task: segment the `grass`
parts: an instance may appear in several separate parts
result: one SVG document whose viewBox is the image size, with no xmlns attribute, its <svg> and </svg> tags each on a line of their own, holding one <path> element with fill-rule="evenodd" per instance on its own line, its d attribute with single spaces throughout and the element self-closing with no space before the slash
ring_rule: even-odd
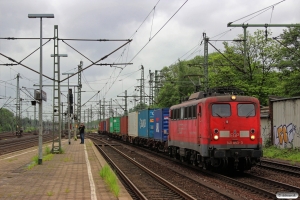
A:
<svg viewBox="0 0 300 200">
<path fill-rule="evenodd" d="M 47 155 L 51 153 L 51 150 L 49 146 L 46 146 L 45 151 L 46 156 Z"/>
<path fill-rule="evenodd" d="M 281 149 L 274 146 L 270 146 L 272 147 L 263 148 L 263 156 L 267 158 L 275 158 L 284 160 L 289 161 L 291 161 L 292 164 L 295 164 L 296 162 L 300 162 L 300 155 L 299 157 L 300 151 L 297 149 Z"/>
<path fill-rule="evenodd" d="M 59 151 L 60 154 L 64 154 L 65 152 L 65 151 L 62 147 Z"/>
<path fill-rule="evenodd" d="M 115 174 L 110 168 L 108 165 L 106 165 L 100 170 L 99 174 L 104 180 L 108 185 L 111 192 L 117 197 L 119 196 L 120 188 L 118 184 L 118 182 L 117 178 Z"/>
<path fill-rule="evenodd" d="M 44 155 L 43 157 L 43 161 L 48 161 L 52 160 L 54 156 L 51 152 L 50 146 L 49 148 L 48 145 L 45 149 Z M 27 169 L 31 170 L 29 169 L 31 169 L 38 164 L 38 155 L 37 155 L 32 158 L 32 162 L 27 166 Z"/>
<path fill-rule="evenodd" d="M 9 161 L 7 162 L 11 162 L 19 159 L 15 158 L 11 158 L 7 160 Z"/>
<path fill-rule="evenodd" d="M 48 191 L 47 194 L 49 196 L 53 196 L 54 193 L 52 191 Z"/>
<path fill-rule="evenodd" d="M 66 188 L 65 192 L 68 193 L 70 192 L 69 188 Z"/>
<path fill-rule="evenodd" d="M 64 163 L 65 162 L 68 162 L 73 161 L 72 158 L 67 157 L 63 158 Z"/>
</svg>

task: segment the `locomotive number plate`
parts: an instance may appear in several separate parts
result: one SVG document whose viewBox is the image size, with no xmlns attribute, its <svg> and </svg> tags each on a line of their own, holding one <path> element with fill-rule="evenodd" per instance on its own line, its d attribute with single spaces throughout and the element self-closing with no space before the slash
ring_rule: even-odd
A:
<svg viewBox="0 0 300 200">
<path fill-rule="evenodd" d="M 235 141 L 227 141 L 227 144 L 243 144 L 243 141 L 239 141 L 233 140 Z"/>
</svg>

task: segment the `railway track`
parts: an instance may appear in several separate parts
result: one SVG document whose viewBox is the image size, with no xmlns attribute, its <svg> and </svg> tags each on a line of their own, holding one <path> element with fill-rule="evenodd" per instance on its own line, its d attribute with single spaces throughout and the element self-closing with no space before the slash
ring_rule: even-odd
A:
<svg viewBox="0 0 300 200">
<path fill-rule="evenodd" d="M 17 151 L 27 148 L 39 145 L 38 144 L 38 135 L 28 135 L 30 136 L 22 137 L 17 137 L 6 140 L 0 140 L 0 155 L 2 155 Z M 43 137 L 43 142 L 47 142 L 53 139 L 53 135 L 51 134 L 44 134 Z"/>
<path fill-rule="evenodd" d="M 261 161 L 261 165 L 257 165 L 257 167 L 269 170 L 283 173 L 288 174 L 290 175 L 299 177 L 300 175 L 300 167 L 295 165 L 285 164 L 287 163 L 278 162 L 266 159 L 262 159 Z"/>
<path fill-rule="evenodd" d="M 134 160 L 120 151 L 112 145 L 107 143 L 100 139 L 93 138 L 93 142 L 103 155 L 107 158 L 109 163 L 112 164 L 114 169 L 118 170 L 118 173 L 122 175 L 122 179 L 126 180 L 125 182 L 130 185 L 132 191 L 135 195 L 137 199 L 186 199 L 197 200 L 195 198 L 175 186 L 147 168 Z"/>
<path fill-rule="evenodd" d="M 277 181 L 266 178 L 264 178 L 246 173 L 238 177 L 232 177 L 225 175 L 223 175 L 205 170 L 199 169 L 199 167 L 194 167 L 190 165 L 185 165 L 194 171 L 195 175 L 190 175 L 196 177 L 196 174 L 201 174 L 205 176 L 209 179 L 212 178 L 216 180 L 217 183 L 223 186 L 226 185 L 226 188 L 230 187 L 232 188 L 236 188 L 236 191 L 233 191 L 233 194 L 236 194 L 238 190 L 242 193 L 244 193 L 247 195 L 246 199 L 276 199 L 276 193 L 280 191 L 297 192 L 299 195 L 300 188 L 287 184 Z M 174 162 L 174 159 L 169 158 L 161 154 L 157 154 L 152 151 L 148 150 L 144 148 L 139 148 L 147 152 L 166 159 L 167 158 L 173 162 Z M 212 184 L 214 188 L 218 188 L 220 190 L 221 187 Z M 157 161 L 160 163 L 165 163 L 165 161 Z M 205 183 L 209 185 L 210 180 Z M 137 148 L 135 145 L 133 148 Z M 158 160 L 155 157 L 154 160 Z M 232 196 L 231 199 L 235 199 Z M 181 165 L 185 163 L 180 163 Z M 192 174 L 191 172 L 188 173 Z M 216 181 L 211 181 L 214 182 Z"/>
<path fill-rule="evenodd" d="M 129 150 L 125 148 L 121 144 L 116 142 L 114 145 L 109 145 L 110 149 L 112 146 L 131 160 L 130 162 L 136 163 L 136 161 L 143 164 L 143 166 L 138 163 L 138 168 L 145 169 L 150 175 L 152 177 L 158 178 L 159 180 L 152 183 L 149 179 L 149 176 L 137 170 L 136 171 L 136 167 L 124 166 L 125 161 L 119 158 L 115 158 L 115 163 L 122 169 L 126 175 L 130 180 L 124 182 L 132 182 L 137 186 L 128 186 L 127 188 L 130 194 L 135 193 L 128 188 L 138 188 L 143 195 L 148 199 L 241 199 L 236 196 L 232 194 L 227 193 L 204 181 L 201 183 L 192 177 L 188 177 L 183 174 L 174 171 L 151 160 L 146 158 L 143 162 L 140 162 L 140 156 L 134 151 Z M 88 137 L 93 140 L 95 145 L 98 141 L 102 141 L 96 136 Z M 104 149 L 106 151 L 108 146 L 104 145 Z M 132 195 L 137 199 L 140 199 L 141 197 L 136 198 L 136 195 Z M 96 145 L 99 147 L 103 146 L 103 145 Z M 143 167 L 147 165 L 147 168 Z M 96 137 L 98 139 L 96 142 Z M 118 165 L 123 165 L 121 167 Z M 152 164 L 152 166 L 148 166 Z"/>
<path fill-rule="evenodd" d="M 188 175 L 184 174 L 181 169 L 171 169 L 167 167 L 154 162 L 150 159 L 137 153 L 136 150 L 130 150 L 125 147 L 117 141 L 112 143 L 115 148 L 122 152 L 127 154 L 127 156 L 140 163 L 141 163 L 152 171 L 157 174 L 158 177 L 163 177 L 164 180 L 168 180 L 170 182 L 178 188 L 180 188 L 190 195 L 197 199 L 238 199 L 240 200 L 241 198 L 233 194 L 219 188 L 212 184 L 211 184 L 204 180 L 200 180 L 192 174 Z M 164 188 L 161 194 L 161 192 L 156 193 L 156 198 L 152 197 L 153 195 L 151 191 L 156 191 L 146 186 L 143 187 L 141 182 L 140 184 L 141 179 L 136 181 L 139 189 L 141 187 L 146 191 L 141 191 L 147 198 L 151 199 L 176 199 L 175 196 L 171 198 L 171 196 L 164 196 L 166 193 Z M 145 175 L 140 175 L 141 173 L 137 172 L 138 175 L 132 175 L 132 173 L 136 173 L 133 167 L 124 166 L 125 171 L 131 169 L 128 176 L 131 182 L 137 178 L 143 178 L 142 182 L 146 183 L 150 182 L 142 177 Z M 119 159 L 115 159 L 117 164 L 124 163 Z M 98 136 L 89 136 L 90 139 L 95 140 L 94 138 L 98 138 Z M 128 189 L 130 194 L 134 193 Z M 182 196 L 178 199 L 182 199 L 183 195 L 179 195 Z M 187 196 L 183 199 L 189 199 Z M 150 194 L 150 198 L 148 195 L 145 194 Z M 150 184 L 153 185 L 158 185 L 156 184 Z"/>
</svg>

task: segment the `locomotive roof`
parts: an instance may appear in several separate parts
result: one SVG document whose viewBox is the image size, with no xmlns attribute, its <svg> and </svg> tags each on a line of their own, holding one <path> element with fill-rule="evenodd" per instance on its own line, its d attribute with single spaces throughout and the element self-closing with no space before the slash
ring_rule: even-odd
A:
<svg viewBox="0 0 300 200">
<path fill-rule="evenodd" d="M 242 96 L 227 94 L 218 94 L 216 93 L 207 97 L 201 98 L 193 98 L 198 95 L 199 91 L 198 93 L 195 93 L 190 96 L 189 100 L 186 101 L 176 105 L 173 105 L 170 109 L 181 107 L 183 107 L 191 105 L 195 105 L 199 103 L 200 102 L 204 102 L 208 103 L 211 102 L 228 102 L 232 101 L 247 102 L 252 102 L 259 103 L 259 101 L 257 98 L 249 96 Z M 232 96 L 236 96 L 236 100 L 232 100 L 231 98 Z"/>
</svg>

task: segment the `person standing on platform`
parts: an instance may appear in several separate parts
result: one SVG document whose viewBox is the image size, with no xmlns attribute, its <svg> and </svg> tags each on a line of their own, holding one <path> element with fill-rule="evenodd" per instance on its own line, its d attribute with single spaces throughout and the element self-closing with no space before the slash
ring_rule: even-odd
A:
<svg viewBox="0 0 300 200">
<path fill-rule="evenodd" d="M 84 133 L 85 127 L 83 123 L 81 123 L 78 129 L 79 129 L 80 136 L 81 140 L 81 143 L 79 144 L 84 144 Z"/>
</svg>

